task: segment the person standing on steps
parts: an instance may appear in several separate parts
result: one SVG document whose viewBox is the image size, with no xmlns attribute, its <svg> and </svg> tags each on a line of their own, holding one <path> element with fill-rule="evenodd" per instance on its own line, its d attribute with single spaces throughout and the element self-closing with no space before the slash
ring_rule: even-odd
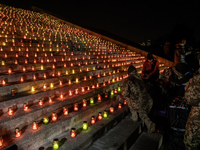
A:
<svg viewBox="0 0 200 150">
<path fill-rule="evenodd" d="M 126 100 L 132 114 L 132 120 L 135 122 L 139 121 L 138 120 L 138 114 L 147 127 L 148 131 L 148 133 L 151 133 L 155 131 L 155 123 L 152 122 L 147 115 L 151 110 L 153 103 L 153 101 L 149 94 L 148 94 L 143 81 L 141 77 L 134 66 L 132 64 L 128 69 L 128 78 L 125 79 L 122 88 L 122 95 Z"/>
</svg>

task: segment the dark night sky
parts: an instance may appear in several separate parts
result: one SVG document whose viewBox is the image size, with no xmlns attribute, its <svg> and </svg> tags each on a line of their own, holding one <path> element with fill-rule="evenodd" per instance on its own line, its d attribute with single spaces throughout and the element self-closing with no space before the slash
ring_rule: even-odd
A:
<svg viewBox="0 0 200 150">
<path fill-rule="evenodd" d="M 136 42 L 139 42 L 150 39 L 153 40 L 162 36 L 169 34 L 177 23 L 184 24 L 190 27 L 195 29 L 195 35 L 197 39 L 200 39 L 200 0 L 171 0 L 149 1 L 140 0 L 136 1 L 135 0 L 129 1 L 123 0 L 107 0 L 91 1 L 87 0 L 83 1 L 71 0 L 72 1 L 64 0 L 49 1 L 45 0 L 28 0 L 24 1 L 16 0 L 1 0 L 0 3 L 12 6 L 28 9 L 33 5 L 46 10 L 63 17 L 68 21 L 84 27 L 96 28 Z"/>
</svg>

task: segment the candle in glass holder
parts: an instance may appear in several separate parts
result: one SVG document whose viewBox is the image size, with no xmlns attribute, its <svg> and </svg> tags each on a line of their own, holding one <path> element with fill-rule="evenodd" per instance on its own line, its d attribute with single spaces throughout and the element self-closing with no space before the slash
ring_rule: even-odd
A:
<svg viewBox="0 0 200 150">
<path fill-rule="evenodd" d="M 50 83 L 50 88 L 53 88 L 54 86 L 54 84 L 52 83 Z"/>
<path fill-rule="evenodd" d="M 87 103 L 85 99 L 83 99 L 83 101 L 82 106 L 85 107 L 87 106 Z"/>
<path fill-rule="evenodd" d="M 104 110 L 103 117 L 106 118 L 107 118 L 108 114 L 106 110 Z"/>
<path fill-rule="evenodd" d="M 52 68 L 53 69 L 55 69 L 55 65 L 53 63 Z"/>
<path fill-rule="evenodd" d="M 24 111 L 28 111 L 28 106 L 25 102 L 23 105 L 23 107 Z"/>
<path fill-rule="evenodd" d="M 79 79 L 77 77 L 75 81 L 77 84 L 79 81 Z"/>
<path fill-rule="evenodd" d="M 90 104 L 94 104 L 94 97 L 91 97 L 90 100 Z"/>
<path fill-rule="evenodd" d="M 62 98 L 63 100 L 64 96 L 61 92 L 60 97 L 61 100 Z"/>
<path fill-rule="evenodd" d="M 19 128 L 15 128 L 15 137 L 20 137 L 21 135 L 21 130 Z"/>
<path fill-rule="evenodd" d="M 11 74 L 12 73 L 12 69 L 10 67 L 8 70 L 8 74 Z"/>
<path fill-rule="evenodd" d="M 52 121 L 57 121 L 58 116 L 57 115 L 54 111 L 51 116 Z"/>
<path fill-rule="evenodd" d="M 39 105 L 42 106 L 43 104 L 43 100 L 39 100 Z"/>
<path fill-rule="evenodd" d="M 68 108 L 64 107 L 63 106 L 63 111 L 64 115 L 68 115 Z"/>
<path fill-rule="evenodd" d="M 92 116 L 90 122 L 92 123 L 90 124 L 95 124 L 96 120 L 95 122 L 95 118 L 96 117 Z"/>
<path fill-rule="evenodd" d="M 45 90 L 46 90 L 47 87 L 45 83 L 43 86 L 44 91 Z"/>
<path fill-rule="evenodd" d="M 62 86 L 63 84 L 61 80 L 59 80 L 59 85 Z"/>
<path fill-rule="evenodd" d="M 71 85 L 71 80 L 70 81 L 69 79 L 68 84 Z"/>
<path fill-rule="evenodd" d="M 101 95 L 99 93 L 98 95 L 97 99 L 98 97 L 98 102 L 101 102 Z"/>
<path fill-rule="evenodd" d="M 72 92 L 73 91 L 69 90 L 69 96 L 72 96 Z"/>
<path fill-rule="evenodd" d="M 117 91 L 120 92 L 121 92 L 121 88 L 122 87 L 118 86 Z"/>
<path fill-rule="evenodd" d="M 4 146 L 3 145 L 3 139 L 1 135 L 0 137 L 0 147 Z"/>
<path fill-rule="evenodd" d="M 76 90 L 75 88 L 75 94 L 77 95 L 79 93 L 77 88 Z"/>
<path fill-rule="evenodd" d="M 127 101 L 125 100 L 123 102 L 125 106 L 127 103 Z"/>
<path fill-rule="evenodd" d="M 87 79 L 86 75 L 85 77 L 84 75 L 84 81 L 88 80 Z"/>
<path fill-rule="evenodd" d="M 55 149 L 55 150 L 59 148 L 59 143 L 58 139 L 54 139 L 53 144 L 53 149 Z"/>
<path fill-rule="evenodd" d="M 100 111 L 98 114 L 98 120 L 102 120 L 102 113 Z"/>
<path fill-rule="evenodd" d="M 11 107 L 9 107 L 8 110 L 8 115 L 11 116 L 14 114 L 13 108 Z"/>
<path fill-rule="evenodd" d="M 49 103 L 52 103 L 53 101 L 51 97 L 49 97 Z"/>
<path fill-rule="evenodd" d="M 32 129 L 35 130 L 39 129 L 38 128 L 38 125 L 36 121 L 34 121 L 32 125 Z"/>
<path fill-rule="evenodd" d="M 110 108 L 110 112 L 113 113 L 114 111 L 114 107 L 112 105 Z"/>
<path fill-rule="evenodd" d="M 44 118 L 43 116 L 43 122 L 44 124 L 48 124 L 49 120 L 49 118 L 45 116 Z"/>
<path fill-rule="evenodd" d="M 85 92 L 85 88 L 83 87 L 81 87 L 81 91 L 84 93 Z"/>
<path fill-rule="evenodd" d="M 73 139 L 76 135 L 76 129 L 75 128 L 71 128 L 70 135 Z"/>
<path fill-rule="evenodd" d="M 83 125 L 82 126 L 83 130 L 87 130 L 88 129 L 88 125 L 87 121 L 83 121 Z"/>
<path fill-rule="evenodd" d="M 118 105 L 119 110 L 120 109 L 122 108 L 122 104 L 120 102 Z"/>
<path fill-rule="evenodd" d="M 117 94 L 118 90 L 117 92 L 117 89 L 114 89 L 114 93 Z"/>
<path fill-rule="evenodd" d="M 74 106 L 74 111 L 78 111 L 78 103 L 75 103 Z"/>
</svg>

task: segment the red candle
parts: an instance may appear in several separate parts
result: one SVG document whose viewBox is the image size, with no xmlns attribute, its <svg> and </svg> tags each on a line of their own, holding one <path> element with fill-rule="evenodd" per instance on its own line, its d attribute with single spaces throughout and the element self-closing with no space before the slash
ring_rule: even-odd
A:
<svg viewBox="0 0 200 150">
<path fill-rule="evenodd" d="M 87 79 L 86 75 L 85 77 L 84 75 L 84 81 L 88 80 Z"/>
<path fill-rule="evenodd" d="M 32 129 L 35 130 L 39 129 L 38 128 L 38 125 L 36 121 L 34 121 L 32 125 Z"/>
<path fill-rule="evenodd" d="M 117 94 L 117 89 L 114 89 L 114 93 Z"/>
<path fill-rule="evenodd" d="M 71 128 L 70 134 L 73 139 L 76 135 L 76 131 L 75 128 Z"/>
<path fill-rule="evenodd" d="M 69 79 L 68 84 L 71 85 L 71 80 L 70 81 Z"/>
<path fill-rule="evenodd" d="M 53 101 L 51 97 L 49 97 L 49 103 L 52 103 Z"/>
<path fill-rule="evenodd" d="M 63 99 L 64 97 L 62 93 L 61 92 L 60 98 Z"/>
<path fill-rule="evenodd" d="M 101 96 L 102 95 L 98 94 L 98 102 L 101 102 Z"/>
<path fill-rule="evenodd" d="M 81 106 L 86 107 L 87 105 L 87 103 L 85 99 L 83 99 L 83 105 Z"/>
<path fill-rule="evenodd" d="M 8 70 L 8 74 L 11 74 L 12 73 L 12 69 L 10 67 Z"/>
<path fill-rule="evenodd" d="M 43 78 L 46 79 L 46 73 L 44 73 Z"/>
<path fill-rule="evenodd" d="M 34 71 L 35 69 L 34 65 L 33 67 L 32 65 L 31 70 Z"/>
<path fill-rule="evenodd" d="M 51 116 L 52 120 L 53 121 L 57 121 L 57 115 L 54 111 Z"/>
<path fill-rule="evenodd" d="M 3 146 L 3 139 L 1 135 L 0 138 L 0 147 Z"/>
<path fill-rule="evenodd" d="M 120 102 L 118 105 L 119 110 L 120 109 L 122 108 L 122 104 Z"/>
<path fill-rule="evenodd" d="M 72 92 L 73 91 L 69 90 L 69 96 L 72 96 Z"/>
<path fill-rule="evenodd" d="M 91 124 L 95 124 L 95 117 L 93 115 L 91 118 L 91 122 L 90 120 Z"/>
<path fill-rule="evenodd" d="M 20 137 L 21 135 L 21 130 L 19 128 L 15 128 L 15 137 Z"/>
<path fill-rule="evenodd" d="M 78 103 L 75 103 L 74 106 L 74 111 L 78 111 Z"/>
<path fill-rule="evenodd" d="M 44 105 L 43 104 L 43 100 L 40 100 L 39 103 L 40 106 Z"/>
<path fill-rule="evenodd" d="M 75 93 L 77 96 L 78 93 L 78 89 L 75 89 Z"/>
<path fill-rule="evenodd" d="M 108 93 L 105 93 L 105 98 L 107 98 L 108 97 Z"/>
<path fill-rule="evenodd" d="M 126 99 L 125 101 L 124 99 L 124 105 L 128 104 L 127 103 Z"/>
<path fill-rule="evenodd" d="M 83 87 L 81 87 L 81 91 L 84 93 L 85 92 L 85 88 Z"/>
<path fill-rule="evenodd" d="M 59 85 L 62 86 L 63 85 L 61 80 L 59 80 Z"/>
<path fill-rule="evenodd" d="M 11 106 L 10 108 L 9 106 L 8 111 L 8 115 L 11 116 L 12 116 L 14 112 Z"/>
<path fill-rule="evenodd" d="M 98 114 L 98 120 L 102 120 L 102 113 L 100 111 Z"/>
<path fill-rule="evenodd" d="M 23 72 L 26 72 L 26 68 L 24 66 L 23 68 Z"/>
<path fill-rule="evenodd" d="M 112 105 L 110 108 L 110 112 L 113 113 L 114 111 L 114 107 Z"/>
<path fill-rule="evenodd" d="M 28 111 L 28 107 L 26 103 L 24 103 L 23 106 L 24 111 Z"/>
<path fill-rule="evenodd" d="M 63 106 L 63 111 L 64 115 L 68 115 L 68 108 L 64 107 Z"/>
<path fill-rule="evenodd" d="M 103 82 L 103 86 L 106 86 L 106 84 L 107 83 Z"/>
</svg>

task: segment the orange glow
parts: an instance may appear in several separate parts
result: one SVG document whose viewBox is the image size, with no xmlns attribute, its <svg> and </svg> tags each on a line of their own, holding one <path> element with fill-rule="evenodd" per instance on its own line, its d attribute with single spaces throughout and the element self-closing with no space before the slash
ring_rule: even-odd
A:
<svg viewBox="0 0 200 150">
<path fill-rule="evenodd" d="M 1 135 L 0 137 L 0 147 L 4 146 L 3 145 L 3 139 Z"/>
<path fill-rule="evenodd" d="M 51 116 L 52 121 L 57 121 L 57 117 L 58 118 L 56 113 L 54 111 Z"/>
<path fill-rule="evenodd" d="M 24 103 L 23 106 L 24 111 L 28 111 L 28 107 L 26 103 Z"/>
<path fill-rule="evenodd" d="M 59 85 L 62 86 L 63 84 L 61 80 L 59 80 Z"/>
<path fill-rule="evenodd" d="M 71 80 L 70 81 L 69 79 L 68 84 L 71 85 Z"/>
<path fill-rule="evenodd" d="M 103 86 L 106 86 L 106 84 L 107 83 L 103 82 Z"/>
<path fill-rule="evenodd" d="M 45 83 L 43 86 L 44 91 L 45 90 L 46 90 L 47 87 Z"/>
<path fill-rule="evenodd" d="M 74 111 L 78 111 L 78 103 L 75 103 L 74 106 Z"/>
<path fill-rule="evenodd" d="M 63 111 L 64 115 L 68 115 L 68 108 L 64 107 L 63 106 Z"/>
<path fill-rule="evenodd" d="M 98 74 L 97 76 L 99 79 L 100 75 L 100 74 Z"/>
<path fill-rule="evenodd" d="M 101 102 L 101 96 L 102 95 L 98 94 L 98 102 Z"/>
<path fill-rule="evenodd" d="M 75 88 L 75 94 L 77 95 L 79 93 L 77 88 L 76 90 Z"/>
<path fill-rule="evenodd" d="M 93 115 L 91 118 L 91 122 L 90 120 L 91 124 L 95 124 L 95 117 Z"/>
<path fill-rule="evenodd" d="M 76 135 L 76 133 L 75 128 L 72 128 L 70 132 L 70 135 L 73 139 Z"/>
<path fill-rule="evenodd" d="M 10 108 L 9 106 L 8 111 L 8 115 L 11 116 L 15 113 L 14 112 L 11 106 Z"/>
<path fill-rule="evenodd" d="M 128 104 L 127 103 L 126 99 L 125 101 L 124 99 L 124 105 Z"/>
<path fill-rule="evenodd" d="M 64 67 L 66 68 L 66 63 L 64 63 Z"/>
<path fill-rule="evenodd" d="M 32 125 L 32 129 L 35 130 L 39 129 L 38 128 L 38 125 L 36 121 L 34 121 Z"/>
<path fill-rule="evenodd" d="M 85 88 L 83 87 L 81 87 L 81 91 L 84 93 L 85 92 Z"/>
<path fill-rule="evenodd" d="M 53 63 L 52 68 L 53 69 L 55 69 L 55 65 Z"/>
<path fill-rule="evenodd" d="M 69 96 L 72 96 L 72 92 L 73 91 L 69 90 Z"/>
<path fill-rule="evenodd" d="M 7 54 L 5 53 L 4 57 L 7 58 Z"/>
<path fill-rule="evenodd" d="M 40 100 L 39 103 L 40 106 L 44 105 L 43 104 L 43 100 Z"/>
<path fill-rule="evenodd" d="M 118 105 L 119 110 L 120 109 L 122 108 L 122 104 L 120 102 Z"/>
<path fill-rule="evenodd" d="M 92 85 L 92 89 L 95 89 L 95 85 Z"/>
<path fill-rule="evenodd" d="M 107 98 L 108 97 L 108 93 L 105 93 L 105 98 Z"/>
<path fill-rule="evenodd" d="M 34 65 L 33 67 L 32 65 L 31 70 L 34 71 L 35 69 Z"/>
<path fill-rule="evenodd" d="M 85 107 L 87 106 L 87 103 L 85 99 L 83 99 L 83 102 L 82 106 Z"/>
<path fill-rule="evenodd" d="M 98 114 L 98 120 L 102 120 L 102 113 L 100 111 Z"/>
<path fill-rule="evenodd" d="M 61 92 L 60 97 L 62 100 L 64 97 L 64 96 Z"/>
<path fill-rule="evenodd" d="M 58 70 L 58 76 L 62 75 L 61 74 L 60 70 L 59 72 Z"/>
<path fill-rule="evenodd" d="M 11 74 L 12 73 L 12 69 L 10 67 L 8 70 L 8 74 Z"/>
<path fill-rule="evenodd" d="M 34 59 L 34 63 L 37 63 L 37 61 L 38 60 Z"/>
<path fill-rule="evenodd" d="M 5 86 L 6 84 L 5 80 L 2 80 L 2 85 Z"/>
<path fill-rule="evenodd" d="M 18 61 L 16 59 L 14 63 L 17 64 L 18 64 Z"/>
<path fill-rule="evenodd" d="M 26 72 L 26 68 L 24 66 L 23 68 L 23 72 Z"/>
<path fill-rule="evenodd" d="M 110 112 L 113 113 L 114 111 L 114 107 L 111 106 L 110 108 Z"/>
<path fill-rule="evenodd" d="M 49 97 L 49 103 L 52 103 L 53 101 L 51 97 Z"/>
<path fill-rule="evenodd" d="M 117 92 L 117 89 L 114 89 L 114 93 L 117 94 L 118 90 Z"/>
<path fill-rule="evenodd" d="M 86 75 L 85 77 L 84 75 L 84 81 L 88 80 L 87 79 Z"/>
<path fill-rule="evenodd" d="M 19 128 L 15 128 L 15 137 L 20 137 L 21 136 L 21 132 Z"/>
<path fill-rule="evenodd" d="M 92 79 L 92 75 L 90 75 L 89 78 Z"/>
<path fill-rule="evenodd" d="M 33 80 L 36 80 L 36 75 L 33 75 Z"/>
</svg>

